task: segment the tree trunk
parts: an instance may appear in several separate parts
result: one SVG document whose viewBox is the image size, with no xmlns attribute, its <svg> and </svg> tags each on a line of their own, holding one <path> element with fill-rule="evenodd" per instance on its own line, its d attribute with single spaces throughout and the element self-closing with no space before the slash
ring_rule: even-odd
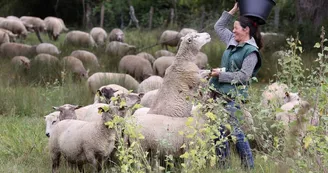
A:
<svg viewBox="0 0 328 173">
<path fill-rule="evenodd" d="M 274 11 L 274 27 L 275 31 L 278 31 L 279 27 L 279 23 L 280 13 L 280 7 L 279 6 L 275 6 Z"/>
<path fill-rule="evenodd" d="M 178 18 L 178 17 L 177 13 L 178 15 L 177 10 L 177 0 L 173 0 L 173 5 L 175 17 L 174 15 L 174 22 L 173 20 L 174 24 L 177 24 Z"/>
<path fill-rule="evenodd" d="M 170 26 L 172 27 L 174 23 L 174 9 L 172 8 L 170 8 Z"/>
<path fill-rule="evenodd" d="M 104 1 L 101 6 L 101 10 L 100 19 L 100 27 L 102 27 L 103 29 L 104 23 L 104 16 L 105 10 Z"/>
<path fill-rule="evenodd" d="M 85 0 L 82 0 L 83 14 L 82 22 L 82 26 L 85 27 L 86 19 L 86 15 L 85 4 Z"/>
<path fill-rule="evenodd" d="M 149 16 L 148 29 L 151 30 L 153 22 L 154 8 L 155 7 L 151 6 L 149 12 Z"/>
<path fill-rule="evenodd" d="M 124 27 L 124 22 L 123 13 L 122 11 L 120 17 L 121 23 L 120 28 L 123 30 L 125 26 Z"/>
<path fill-rule="evenodd" d="M 85 13 L 86 17 L 86 27 L 87 29 L 91 29 L 92 28 L 91 17 L 92 10 L 90 5 L 88 2 L 86 5 L 86 15 Z"/>
<path fill-rule="evenodd" d="M 129 8 L 130 10 L 129 15 L 130 13 L 130 18 L 129 27 L 133 21 L 134 22 L 137 28 L 140 29 L 139 24 L 139 22 L 135 15 L 135 13 L 134 8 L 131 4 Z"/>
<path fill-rule="evenodd" d="M 324 19 L 328 17 L 328 10 L 326 10 L 326 8 L 328 5 L 328 1 L 326 0 L 297 0 L 296 3 L 296 12 L 297 20 L 298 24 L 303 24 L 306 22 L 310 22 L 314 24 L 314 28 L 317 29 L 321 24 L 322 26 Z"/>
<path fill-rule="evenodd" d="M 202 13 L 201 18 L 201 22 L 200 26 L 199 31 L 202 31 L 204 27 L 205 17 L 206 15 L 205 8 L 203 5 L 201 8 Z"/>
</svg>

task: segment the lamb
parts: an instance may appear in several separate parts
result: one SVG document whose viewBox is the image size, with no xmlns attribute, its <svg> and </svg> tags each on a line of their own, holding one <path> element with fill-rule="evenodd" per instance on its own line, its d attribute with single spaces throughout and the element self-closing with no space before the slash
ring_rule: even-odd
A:
<svg viewBox="0 0 328 173">
<path fill-rule="evenodd" d="M 57 123 L 52 130 L 52 134 L 49 140 L 49 148 L 52 161 L 52 171 L 57 173 L 60 161 L 60 156 L 62 155 L 66 158 L 69 163 L 73 164 L 77 164 L 79 171 L 83 171 L 83 164 L 87 162 L 93 165 L 94 172 L 99 171 L 103 168 L 101 168 L 102 161 L 106 160 L 110 155 L 114 148 L 115 141 L 116 135 L 116 131 L 112 128 L 107 126 L 105 123 L 112 120 L 116 111 L 108 107 L 99 107 L 99 110 L 102 114 L 102 121 L 96 122 L 88 122 L 77 120 L 64 120 Z"/>
<path fill-rule="evenodd" d="M 27 56 L 25 57 L 34 56 L 36 53 L 36 46 L 26 45 L 28 44 L 14 43 L 5 43 L 1 45 L 0 48 L 1 55 L 5 57 L 9 57 L 11 58 L 15 56 Z"/>
<path fill-rule="evenodd" d="M 275 82 L 267 87 L 266 89 L 262 94 L 262 100 L 261 104 L 266 107 L 270 105 L 268 104 L 275 104 L 282 105 L 284 101 L 285 93 L 287 92 L 288 88 L 288 86 L 282 83 Z"/>
<path fill-rule="evenodd" d="M 116 84 L 124 87 L 130 90 L 137 91 L 138 85 L 139 87 L 139 82 L 134 79 L 134 78 L 127 74 L 117 73 L 108 73 L 98 72 L 96 73 L 95 73 L 88 78 L 87 83 L 89 90 L 93 93 L 91 94 L 95 94 L 100 87 L 105 85 L 112 84 Z"/>
<path fill-rule="evenodd" d="M 6 29 L 17 35 L 22 38 L 26 38 L 27 34 L 29 33 L 23 23 L 19 20 L 13 20 L 7 19 L 1 22 L 0 23 L 0 28 Z"/>
<path fill-rule="evenodd" d="M 156 59 L 163 56 L 175 56 L 175 54 L 169 51 L 165 50 L 159 50 L 155 52 L 155 59 Z"/>
<path fill-rule="evenodd" d="M 90 34 L 96 43 L 97 45 L 102 46 L 106 43 L 107 35 L 106 31 L 103 28 L 99 27 L 95 27 L 91 29 Z"/>
<path fill-rule="evenodd" d="M 97 46 L 94 40 L 89 33 L 84 32 L 75 30 L 67 33 L 66 38 L 65 36 L 64 44 L 76 46 L 89 47 L 97 47 Z"/>
<path fill-rule="evenodd" d="M 71 53 L 71 56 L 73 56 L 81 60 L 86 67 L 87 68 L 92 68 L 90 69 L 99 68 L 100 66 L 98 60 L 98 59 L 95 54 L 92 53 L 88 51 L 84 50 L 76 50 Z"/>
<path fill-rule="evenodd" d="M 67 70 L 73 73 L 78 75 L 82 78 L 86 78 L 87 80 L 88 76 L 88 72 L 85 68 L 81 60 L 78 59 L 72 56 L 67 56 L 65 57 L 64 57 L 62 61 L 63 61 L 64 67 Z"/>
<path fill-rule="evenodd" d="M 158 93 L 158 89 L 157 89 L 150 91 L 146 92 L 142 98 L 141 99 L 140 104 L 145 107 L 149 107 L 148 108 L 152 106 L 152 104 L 154 101 L 156 97 L 157 91 Z"/>
<path fill-rule="evenodd" d="M 105 51 L 109 56 L 113 56 L 121 58 L 122 57 L 126 55 L 134 55 L 136 52 L 136 47 L 132 45 L 129 45 L 129 44 L 116 41 L 111 41 L 107 46 Z"/>
<path fill-rule="evenodd" d="M 30 61 L 27 57 L 23 56 L 16 56 L 12 58 L 11 63 L 14 67 L 16 69 L 23 68 L 25 70 L 29 70 L 30 68 Z"/>
<path fill-rule="evenodd" d="M 133 77 L 140 82 L 146 79 L 152 75 L 153 74 L 153 70 L 151 65 L 149 61 L 141 57 L 134 55 L 126 55 L 120 60 L 119 65 L 119 69 L 124 72 L 125 72 Z"/>
<path fill-rule="evenodd" d="M 61 53 L 56 46 L 50 43 L 42 43 L 38 45 L 37 44 L 36 50 L 37 54 L 45 53 L 46 54 L 55 55 L 59 55 Z"/>
<path fill-rule="evenodd" d="M 163 78 L 159 76 L 150 76 L 150 77 L 146 79 L 140 83 L 138 89 L 138 93 L 146 93 L 150 91 L 158 89 L 162 86 L 163 80 Z"/>
<path fill-rule="evenodd" d="M 164 56 L 160 57 L 154 61 L 153 65 L 153 69 L 154 75 L 157 75 L 163 77 L 165 76 L 165 72 L 166 70 L 174 61 L 176 59 L 175 56 Z"/>
<path fill-rule="evenodd" d="M 163 32 L 160 37 L 159 42 L 162 46 L 166 48 L 166 50 L 168 50 L 167 46 L 176 47 L 178 45 L 179 41 L 179 40 L 178 36 L 179 32 L 171 30 L 167 30 Z"/>
<path fill-rule="evenodd" d="M 44 20 L 46 27 L 48 33 L 49 39 L 55 40 L 56 41 L 63 30 L 64 31 L 68 31 L 68 30 L 65 25 L 62 19 L 55 17 L 54 17 L 48 16 L 50 17 L 46 17 Z"/>
<path fill-rule="evenodd" d="M 181 44 L 175 59 L 173 63 L 166 71 L 162 87 L 158 91 L 156 98 L 149 112 L 151 114 L 156 114 L 169 116 L 174 117 L 183 117 L 190 116 L 192 105 L 188 98 L 192 97 L 199 86 L 201 77 L 199 73 L 199 68 L 194 62 L 194 58 L 200 50 L 202 46 L 209 42 L 212 39 L 208 33 L 188 33 L 185 37 L 181 38 Z"/>
<path fill-rule="evenodd" d="M 123 44 L 124 40 L 125 40 L 123 31 L 117 28 L 114 28 L 109 34 L 109 42 L 115 41 L 122 42 Z"/>
<path fill-rule="evenodd" d="M 136 55 L 142 57 L 147 60 L 151 63 L 152 66 L 154 62 L 156 59 L 150 54 L 145 52 L 141 52 Z"/>
</svg>

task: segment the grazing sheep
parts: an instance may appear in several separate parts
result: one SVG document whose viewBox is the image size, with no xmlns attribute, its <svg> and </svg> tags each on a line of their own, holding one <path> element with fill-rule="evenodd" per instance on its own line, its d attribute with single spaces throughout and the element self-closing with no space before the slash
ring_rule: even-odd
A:
<svg viewBox="0 0 328 173">
<path fill-rule="evenodd" d="M 167 46 L 176 47 L 178 45 L 179 41 L 179 40 L 178 36 L 179 32 L 171 30 L 167 30 L 163 32 L 160 37 L 159 42 L 162 46 L 163 48 L 164 46 L 166 50 L 168 50 Z"/>
<path fill-rule="evenodd" d="M 153 64 L 156 59 L 150 54 L 145 52 L 140 52 L 142 53 L 139 53 L 136 55 L 142 57 L 147 60 L 151 63 L 152 66 Z"/>
<path fill-rule="evenodd" d="M 269 104 L 275 104 L 282 105 L 284 101 L 285 93 L 287 92 L 288 88 L 288 86 L 282 83 L 280 83 L 276 82 L 266 87 L 265 91 L 262 94 L 262 100 L 261 104 L 264 106 L 269 106 Z"/>
<path fill-rule="evenodd" d="M 105 51 L 108 55 L 118 57 L 120 58 L 126 55 L 134 55 L 136 52 L 136 47 L 132 45 L 129 45 L 129 44 L 116 41 L 110 41 L 107 46 Z"/>
<path fill-rule="evenodd" d="M 0 22 L 0 28 L 6 29 L 17 35 L 22 38 L 26 38 L 27 34 L 29 33 L 23 23 L 18 19 L 19 20 L 13 20 L 7 19 Z"/>
<path fill-rule="evenodd" d="M 205 69 L 208 63 L 208 58 L 206 54 L 202 52 L 199 52 L 196 56 L 194 62 L 195 60 L 196 65 L 200 68 L 198 69 Z"/>
<path fill-rule="evenodd" d="M 27 57 L 23 56 L 16 56 L 12 58 L 11 62 L 15 69 L 21 69 L 21 68 L 25 70 L 29 70 L 30 68 L 30 61 Z"/>
<path fill-rule="evenodd" d="M 123 94 L 123 93 L 127 94 L 130 92 L 127 89 L 119 85 L 115 84 L 108 84 L 110 85 L 106 85 L 99 88 L 96 93 L 94 99 L 94 103 L 105 103 L 102 100 L 110 99 L 111 93 L 111 91 L 116 91 L 113 94 L 113 96 L 117 97 L 119 94 Z M 109 94 L 101 94 L 105 92 Z M 102 96 L 106 97 L 104 98 L 100 97 Z"/>
<path fill-rule="evenodd" d="M 174 61 L 176 59 L 175 56 L 164 56 L 160 57 L 154 61 L 153 65 L 153 69 L 154 75 L 157 75 L 163 77 L 165 76 L 165 72 L 166 70 Z"/>
<path fill-rule="evenodd" d="M 151 65 L 149 61 L 141 57 L 134 55 L 126 55 L 120 60 L 119 65 L 119 69 L 124 72 L 125 72 L 133 77 L 140 82 L 146 79 L 152 75 L 153 74 L 153 70 Z"/>
<path fill-rule="evenodd" d="M 63 58 L 63 60 L 64 68 L 69 71 L 75 74 L 77 74 L 82 78 L 88 78 L 88 71 L 85 69 L 83 64 L 82 61 L 77 58 L 76 58 L 72 56 L 67 56 Z"/>
<path fill-rule="evenodd" d="M 65 38 L 64 43 L 68 45 L 78 46 L 87 47 L 97 47 L 97 46 L 94 40 L 89 33 L 84 32 L 75 30 L 76 31 L 72 31 L 68 32 Z"/>
<path fill-rule="evenodd" d="M 59 122 L 54 126 L 52 130 L 52 134 L 49 140 L 49 148 L 52 161 L 52 171 L 57 172 L 59 167 L 60 159 L 61 155 L 63 155 L 69 163 L 76 165 L 81 173 L 83 170 L 83 164 L 88 163 L 92 164 L 95 173 L 97 170 L 98 172 L 102 169 L 101 166 L 102 162 L 106 160 L 110 155 L 114 148 L 116 133 L 114 129 L 108 127 L 105 123 L 109 121 L 113 120 L 116 111 L 108 107 L 99 107 L 99 112 L 101 112 L 102 121 L 96 122 L 88 122 L 77 120 L 64 120 Z"/>
<path fill-rule="evenodd" d="M 34 56 L 36 53 L 36 46 L 26 45 L 28 44 L 14 43 L 5 43 L 0 46 L 0 52 L 3 57 L 9 57 L 11 58 L 15 56 L 27 56 L 25 57 Z"/>
<path fill-rule="evenodd" d="M 194 58 L 200 50 L 202 46 L 209 42 L 212 39 L 208 33 L 188 33 L 185 37 L 181 38 L 181 44 L 175 59 L 173 63 L 166 71 L 162 87 L 158 91 L 156 98 L 149 112 L 151 114 L 157 114 L 175 117 L 181 117 L 190 116 L 192 105 L 190 99 L 196 92 L 200 83 L 201 76 L 200 75 L 198 66 L 194 62 Z"/>
<path fill-rule="evenodd" d="M 58 61 L 60 60 L 56 57 L 49 54 L 39 54 L 34 58 L 34 62 L 35 61 L 39 63 L 47 64 L 51 65 L 52 64 L 60 62 Z"/>
<path fill-rule="evenodd" d="M 62 19 L 55 17 L 54 17 L 48 16 L 50 17 L 46 17 L 44 20 L 46 27 L 48 33 L 49 39 L 55 40 L 56 41 L 63 30 L 64 31 L 68 31 L 68 30 L 65 25 Z"/>
<path fill-rule="evenodd" d="M 99 73 L 95 73 L 88 78 L 87 83 L 89 90 L 93 93 L 91 94 L 95 94 L 100 87 L 105 85 L 112 84 L 116 84 L 124 87 L 130 90 L 137 91 L 138 85 L 139 87 L 139 82 L 134 79 L 134 78 L 127 74 L 117 73 L 109 73 L 97 72 Z"/>
<path fill-rule="evenodd" d="M 16 37 L 19 35 L 15 34 L 14 34 L 10 31 L 6 29 L 0 28 L 0 33 L 5 33 L 9 36 L 10 42 L 15 42 L 16 41 Z"/>
<path fill-rule="evenodd" d="M 105 44 L 106 43 L 107 35 L 106 31 L 103 28 L 99 27 L 95 27 L 91 29 L 90 34 L 96 43 L 97 45 L 101 46 Z"/>
<path fill-rule="evenodd" d="M 175 56 L 175 54 L 167 50 L 159 50 L 155 52 L 155 59 L 156 59 L 163 56 Z"/>
<path fill-rule="evenodd" d="M 55 55 L 59 55 L 61 53 L 56 46 L 50 43 L 42 43 L 38 45 L 37 44 L 36 50 L 37 54 L 45 53 L 46 54 Z"/>
<path fill-rule="evenodd" d="M 146 92 L 142 98 L 141 99 L 140 104 L 145 107 L 149 107 L 148 108 L 152 106 L 152 104 L 154 101 L 156 97 L 157 91 L 158 93 L 158 89 L 157 89 L 150 91 Z"/>
<path fill-rule="evenodd" d="M 42 32 L 46 30 L 46 25 L 44 21 L 38 17 L 26 16 L 22 16 L 21 18 L 20 16 L 20 20 L 24 23 L 28 23 L 26 24 L 32 25 L 33 30 L 35 30 L 37 32 Z"/>
<path fill-rule="evenodd" d="M 163 80 L 163 78 L 159 76 L 150 76 L 150 77 L 146 79 L 140 83 L 138 89 L 138 93 L 146 93 L 150 91 L 158 89 L 162 86 Z"/>
<path fill-rule="evenodd" d="M 86 67 L 87 68 L 92 68 L 90 69 L 97 68 L 100 66 L 98 60 L 98 59 L 95 54 L 92 53 L 88 51 L 82 50 L 76 50 L 71 53 L 71 56 L 73 56 L 81 60 Z"/>
<path fill-rule="evenodd" d="M 125 38 L 124 39 L 124 34 L 122 30 L 117 28 L 114 28 L 109 34 L 109 42 L 116 41 L 120 42 L 124 42 Z"/>
</svg>

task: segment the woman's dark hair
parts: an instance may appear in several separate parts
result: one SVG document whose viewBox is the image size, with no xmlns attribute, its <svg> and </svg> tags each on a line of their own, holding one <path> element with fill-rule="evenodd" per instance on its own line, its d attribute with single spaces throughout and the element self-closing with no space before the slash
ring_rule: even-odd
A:
<svg viewBox="0 0 328 173">
<path fill-rule="evenodd" d="M 263 46 L 261 33 L 260 35 L 260 29 L 258 25 L 255 21 L 248 17 L 244 16 L 239 16 L 239 19 L 236 20 L 239 21 L 241 26 L 244 28 L 246 28 L 248 26 L 250 29 L 250 36 L 254 38 L 256 42 L 256 43 L 260 50 Z"/>
</svg>

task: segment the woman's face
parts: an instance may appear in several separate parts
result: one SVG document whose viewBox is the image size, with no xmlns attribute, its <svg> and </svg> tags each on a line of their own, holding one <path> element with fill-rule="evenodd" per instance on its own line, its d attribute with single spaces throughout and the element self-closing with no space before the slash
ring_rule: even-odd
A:
<svg viewBox="0 0 328 173">
<path fill-rule="evenodd" d="M 235 21 L 234 24 L 233 32 L 235 39 L 238 43 L 243 42 L 244 42 L 250 39 L 249 36 L 249 27 L 244 28 L 241 26 L 239 21 Z"/>
</svg>

